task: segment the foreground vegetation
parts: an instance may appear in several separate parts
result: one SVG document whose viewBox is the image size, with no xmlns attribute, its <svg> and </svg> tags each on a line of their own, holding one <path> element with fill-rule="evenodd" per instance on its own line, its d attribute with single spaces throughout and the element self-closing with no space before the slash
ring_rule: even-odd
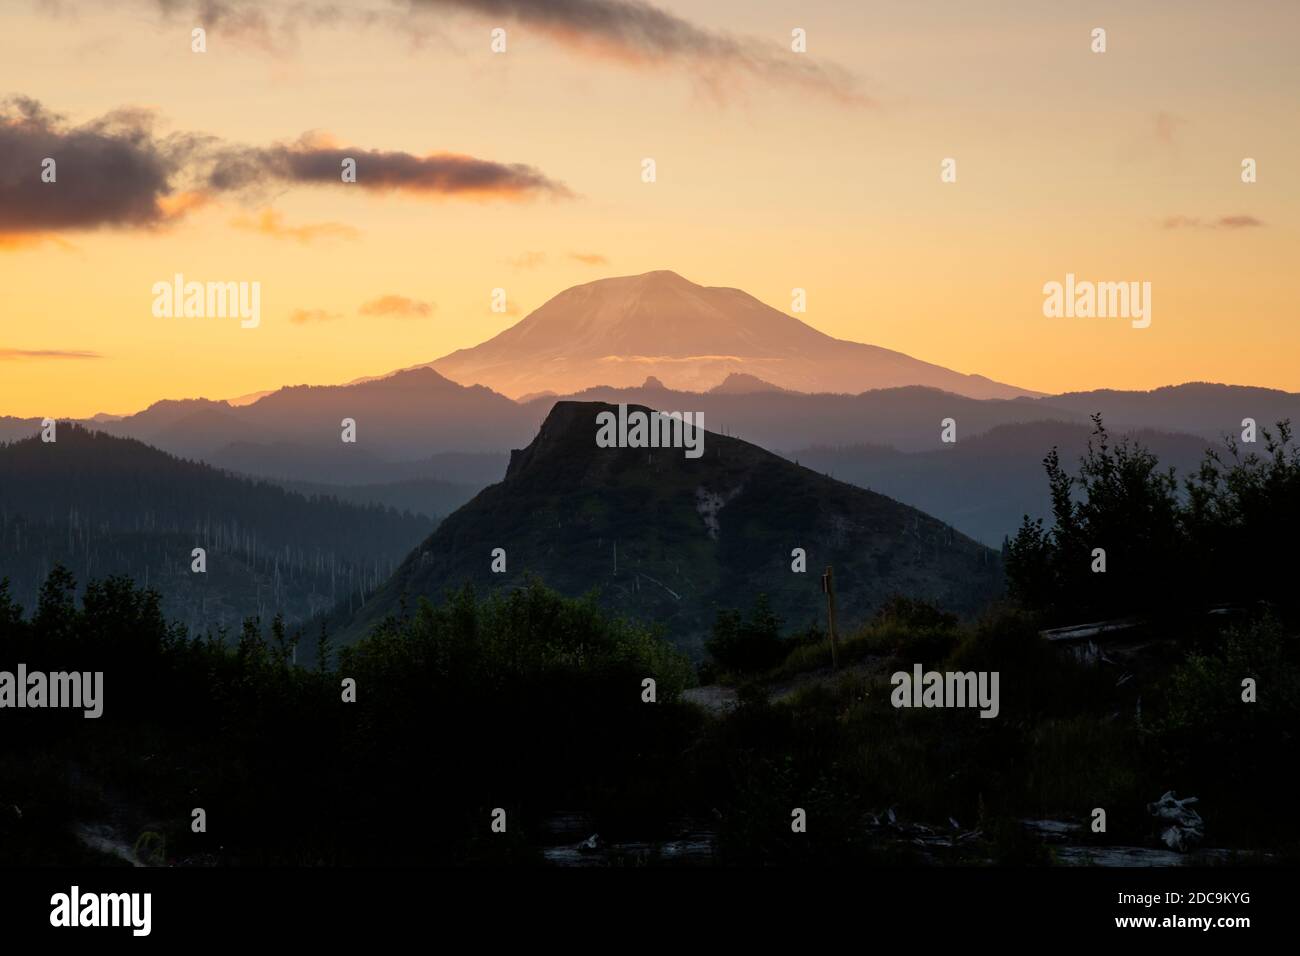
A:
<svg viewBox="0 0 1300 956">
<path fill-rule="evenodd" d="M 1271 850 L 1272 857 L 1300 856 L 1300 825 L 1281 808 L 1300 747 L 1300 632 L 1290 553 L 1300 529 L 1300 456 L 1287 423 L 1262 432 L 1264 453 L 1246 453 L 1230 442 L 1227 457 L 1212 452 L 1184 487 L 1141 447 L 1111 441 L 1098 418 L 1088 454 L 1071 475 L 1052 451 L 1044 461 L 1055 504 L 1052 527 L 1028 520 L 1006 549 L 1009 601 L 969 623 L 924 602 L 896 595 L 864 626 L 839 636 L 840 674 L 830 675 L 830 639 L 815 629 L 786 634 L 761 595 L 747 614 L 724 612 L 715 625 L 707 674 L 738 687 L 741 706 L 719 733 L 754 732 L 752 746 L 731 737 L 720 753 L 753 754 L 752 778 L 735 793 L 766 794 L 774 806 L 742 810 L 741 817 L 765 822 L 775 806 L 814 792 L 826 801 L 819 817 L 838 823 L 845 848 L 870 840 L 862 822 L 891 807 L 915 820 L 977 826 L 992 844 L 979 849 L 996 860 L 1047 860 L 1047 852 L 1024 841 L 1018 820 L 1061 819 L 1088 824 L 1096 807 L 1108 813 L 1105 834 L 1082 830 L 1082 841 L 1152 846 L 1155 828 L 1145 806 L 1168 790 L 1199 797 L 1210 845 Z M 918 665 L 929 671 L 999 671 L 1003 704 L 997 720 L 981 720 L 973 711 L 893 709 L 890 674 Z M 1123 617 L 1136 621 L 1112 659 L 1093 647 L 1052 645 L 1039 635 L 1044 626 Z M 762 854 L 766 845 L 750 826 L 734 853 Z M 1107 550 L 1107 571 L 1093 572 L 1093 547 Z M 1257 700 L 1242 700 L 1246 679 L 1255 681 Z"/>
<path fill-rule="evenodd" d="M 1080 483 L 1052 477 L 1062 492 L 1054 529 L 1028 525 L 1010 548 L 1011 598 L 975 621 L 962 621 L 927 603 L 896 597 L 840 642 L 840 671 L 828 674 L 828 638 L 814 628 L 790 635 L 765 601 L 718 616 L 703 679 L 723 678 L 739 689 L 736 707 L 712 715 L 682 699 L 697 675 L 659 633 L 533 583 L 486 599 L 468 588 L 387 617 L 359 644 L 334 652 L 326 634 L 290 634 L 280 620 L 198 636 L 163 618 L 158 594 L 119 578 L 88 584 L 81 597 L 66 570 L 51 572 L 29 617 L 0 584 L 0 669 L 104 671 L 104 715 L 89 721 L 78 711 L 6 710 L 0 764 L 0 864 L 44 864 L 99 860 L 77 829 L 103 823 L 148 861 L 192 864 L 539 863 L 550 814 L 581 807 L 606 841 L 671 839 L 685 820 L 705 821 L 722 864 L 922 863 L 927 851 L 879 822 L 919 822 L 975 837 L 945 857 L 955 862 L 1050 862 L 1051 853 L 1026 836 L 1019 821 L 1044 818 L 1089 822 L 1095 807 L 1107 810 L 1106 833 L 1081 832 L 1082 843 L 1155 845 L 1145 806 L 1167 790 L 1200 797 L 1209 845 L 1264 851 L 1274 860 L 1300 856 L 1300 821 L 1285 806 L 1300 721 L 1300 644 L 1286 575 L 1242 572 L 1286 551 L 1265 532 L 1296 519 L 1287 509 L 1299 468 L 1285 431 L 1268 456 L 1200 477 L 1201 498 L 1166 497 L 1169 485 L 1140 451 L 1113 455 L 1102 435 Z M 927 669 L 1000 672 L 1001 702 L 996 720 L 962 709 L 895 709 L 888 675 L 917 664 Z M 1201 602 L 1211 591 L 1142 593 L 1125 574 L 1137 554 L 1202 569 L 1208 557 L 1164 552 L 1170 537 L 1212 544 L 1234 612 L 1207 616 Z M 1070 611 L 1144 614 L 1135 650 L 1085 660 L 1043 640 L 1038 631 Z M 1096 595 L 1069 562 L 1099 532 L 1116 548 L 1119 582 Z M 191 811 L 206 810 L 207 833 L 191 832 Z M 793 809 L 807 811 L 807 833 L 791 832 Z M 1244 678 L 1257 682 L 1257 702 L 1241 701 Z M 490 828 L 496 809 L 506 812 L 505 833 Z M 343 700 L 344 680 L 355 681 L 356 702 Z"/>
<path fill-rule="evenodd" d="M 566 599 L 536 583 L 509 596 L 483 600 L 464 590 L 436 609 L 424 603 L 407 618 L 387 621 L 368 639 L 335 655 L 321 639 L 315 670 L 293 666 L 294 642 L 277 619 L 265 630 L 248 621 L 240 634 L 192 636 L 161 618 L 157 595 L 120 578 L 90 585 L 78 606 L 71 577 L 59 569 L 47 581 L 30 622 L 0 589 L 0 658 L 39 670 L 104 671 L 104 714 L 89 721 L 79 711 L 7 710 L 0 777 L 0 863 L 50 863 L 80 858 L 69 833 L 76 822 L 118 819 L 132 841 L 147 832 L 161 859 L 237 863 L 458 862 L 534 858 L 527 836 L 547 808 L 570 805 L 629 808 L 675 786 L 670 763 L 698 729 L 699 714 L 676 700 L 691 674 L 686 660 L 642 627 L 604 617 L 590 601 Z M 191 833 L 191 811 L 200 806 L 207 812 L 208 833 Z M 656 678 L 658 705 L 642 703 L 643 678 Z M 506 834 L 489 831 L 492 810 L 507 810 Z M 343 678 L 356 681 L 356 703 L 343 703 Z"/>
</svg>

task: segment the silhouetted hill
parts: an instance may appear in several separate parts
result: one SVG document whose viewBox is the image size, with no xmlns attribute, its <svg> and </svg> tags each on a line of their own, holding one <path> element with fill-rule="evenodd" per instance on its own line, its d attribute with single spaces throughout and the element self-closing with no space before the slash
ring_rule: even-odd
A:
<svg viewBox="0 0 1300 956">
<path fill-rule="evenodd" d="M 954 418 L 959 440 L 977 435 L 999 425 L 1052 419 L 1087 424 L 1088 414 L 1056 407 L 1044 400 L 977 400 L 931 388 L 913 387 L 874 390 L 855 395 L 818 393 L 808 394 L 778 390 L 735 393 L 726 391 L 686 392 L 641 387 L 620 389 L 605 387 L 587 389 L 559 400 L 636 404 L 704 412 L 706 427 L 769 448 L 780 449 L 815 444 L 846 445 L 863 443 L 889 445 L 905 451 L 937 450 L 945 447 L 941 439 L 943 419 Z M 531 401 L 526 406 L 539 423 L 558 399 L 550 398 Z"/>
<path fill-rule="evenodd" d="M 749 443 L 707 432 L 703 458 L 687 459 L 682 449 L 598 448 L 595 443 L 597 413 L 616 410 L 603 403 L 558 402 L 527 449 L 514 452 L 505 480 L 488 488 L 442 523 L 352 619 L 344 633 L 354 638 L 419 595 L 440 601 L 448 589 L 469 582 L 484 589 L 517 587 L 529 572 L 566 594 L 597 591 L 602 604 L 626 615 L 663 624 L 670 640 L 696 653 L 719 608 L 749 606 L 758 591 L 769 593 L 776 611 L 796 626 L 824 619 L 825 601 L 818 580 L 825 565 L 834 565 L 843 623 L 864 619 L 893 591 L 935 600 L 956 611 L 974 611 L 999 590 L 998 556 L 931 517 L 888 498 L 811 472 Z M 791 572 L 793 548 L 807 551 L 807 573 Z M 493 548 L 506 550 L 507 573 L 491 572 Z"/>
<path fill-rule="evenodd" d="M 221 402 L 200 401 L 196 402 L 159 402 L 139 414 L 94 426 L 109 435 L 133 438 L 177 456 L 202 460 L 218 465 L 211 453 L 213 449 L 231 443 L 250 443 L 273 441 L 274 434 L 240 414 L 240 410 Z"/>
<path fill-rule="evenodd" d="M 379 485 L 422 480 L 437 481 L 470 487 L 475 492 L 501 478 L 508 463 L 508 452 L 440 452 L 417 459 L 394 461 L 378 457 L 363 450 L 341 456 L 332 448 L 327 449 L 286 442 L 263 444 L 240 442 L 220 448 L 204 459 L 219 468 L 246 475 L 265 478 L 279 483 L 302 482 L 335 485 Z"/>
<path fill-rule="evenodd" d="M 1067 393 L 1044 398 L 1039 401 L 1053 407 L 1089 415 L 1100 412 L 1110 428 L 1150 428 L 1185 432 L 1217 440 L 1228 434 L 1240 436 L 1243 418 L 1253 418 L 1259 426 L 1271 426 L 1281 418 L 1300 423 L 1300 394 L 1265 388 L 1197 382 L 1142 391 L 1099 390 Z"/>
<path fill-rule="evenodd" d="M 439 519 L 463 505 L 482 489 L 483 484 L 459 484 L 433 479 L 418 478 L 409 480 L 381 483 L 344 485 L 293 481 L 276 482 L 287 489 L 309 497 L 333 498 L 359 505 L 378 505 L 435 519 Z"/>
<path fill-rule="evenodd" d="M 259 477 L 340 484 L 383 483 L 420 478 L 462 482 L 463 478 L 410 465 L 446 453 L 505 455 L 506 450 L 525 441 L 536 423 L 531 413 L 514 402 L 481 386 L 463 387 L 428 369 L 419 369 L 341 386 L 295 386 L 283 388 L 241 407 L 203 399 L 158 402 L 141 412 L 96 427 L 109 434 L 137 439 L 174 454 Z M 25 437 L 39 432 L 39 420 L 10 419 L 0 423 L 0 436 Z M 341 442 L 342 422 L 346 417 L 356 421 L 356 443 Z M 484 480 L 480 484 L 499 477 L 499 471 Z"/>
<path fill-rule="evenodd" d="M 506 449 L 526 435 L 532 426 L 517 404 L 483 386 L 462 387 L 430 369 L 417 369 L 370 381 L 344 386 L 296 386 L 279 390 L 240 410 L 242 418 L 287 440 L 348 452 L 356 448 L 393 460 L 442 451 L 482 451 Z M 342 418 L 353 418 L 357 423 L 357 445 L 344 445 L 340 440 Z"/>
<path fill-rule="evenodd" d="M 284 480 L 347 484 L 384 484 L 423 478 L 479 486 L 500 476 L 499 472 L 470 479 L 423 465 L 444 454 L 499 455 L 524 443 L 558 400 L 640 404 L 704 412 L 706 427 L 774 449 L 825 446 L 883 445 L 907 452 L 948 450 L 941 438 L 943 420 L 954 419 L 959 443 L 1004 425 L 1051 421 L 1084 425 L 1098 411 L 1112 429 L 1181 432 L 1217 442 L 1226 434 L 1239 434 L 1243 417 L 1268 427 L 1282 417 L 1300 421 L 1300 395 L 1276 390 L 1193 382 L 1146 392 L 1101 390 L 1035 398 L 974 399 L 929 387 L 878 388 L 857 394 L 807 393 L 779 389 L 767 382 L 739 373 L 707 392 L 673 390 L 653 375 L 630 387 L 598 386 L 564 396 L 545 395 L 519 404 L 483 387 L 463 387 L 426 367 L 343 386 L 284 388 L 243 407 L 203 399 L 159 402 L 142 412 L 97 427 L 112 434 L 135 437 L 170 452 L 242 473 Z M 39 419 L 0 419 L 0 437 L 25 437 L 39 432 Z M 346 417 L 357 421 L 357 444 L 340 442 L 340 421 Z M 1027 449 L 1035 464 L 1042 455 L 1039 449 Z"/>
<path fill-rule="evenodd" d="M 779 392 L 784 390 L 755 376 L 742 373 L 731 373 L 720 383 L 708 391 L 713 394 L 751 394 L 757 392 Z"/>
<path fill-rule="evenodd" d="M 1072 467 L 1085 452 L 1091 426 L 1062 422 L 1043 421 L 998 426 L 986 432 L 931 451 L 904 453 L 892 447 L 873 445 L 803 447 L 788 454 L 800 464 L 833 477 L 902 500 L 953 525 L 958 530 L 990 546 L 999 547 L 1004 537 L 1014 535 L 1026 513 L 1033 518 L 1050 516 L 1050 497 L 1042 458 L 1054 446 L 1058 447 L 1062 462 Z M 1164 467 L 1174 465 L 1181 481 L 1199 466 L 1209 442 L 1201 437 L 1142 429 L 1127 435 L 1155 453 Z"/>
<path fill-rule="evenodd" d="M 90 579 L 124 574 L 163 592 L 165 613 L 197 631 L 237 626 L 244 616 L 283 614 L 298 621 L 378 584 L 434 525 L 427 517 L 292 493 L 268 483 L 239 478 L 198 463 L 181 460 L 142 443 L 59 422 L 55 443 L 32 438 L 0 446 L 0 577 L 10 578 L 14 596 L 28 609 L 34 608 L 38 586 L 56 562 L 68 567 L 82 586 Z M 207 549 L 207 574 L 191 571 L 193 548 Z"/>
<path fill-rule="evenodd" d="M 22 418 L 10 416 L 2 416 L 0 420 L 0 442 L 10 442 L 20 440 L 39 433 L 41 426 L 41 418 Z"/>
<path fill-rule="evenodd" d="M 131 436 L 146 440 L 193 416 L 228 411 L 231 407 L 228 403 L 201 398 L 176 400 L 168 399 L 156 401 L 145 409 L 132 415 L 119 418 L 112 422 L 103 423 L 105 433 L 114 435 L 113 426 L 123 422 L 130 422 L 133 432 Z"/>
</svg>

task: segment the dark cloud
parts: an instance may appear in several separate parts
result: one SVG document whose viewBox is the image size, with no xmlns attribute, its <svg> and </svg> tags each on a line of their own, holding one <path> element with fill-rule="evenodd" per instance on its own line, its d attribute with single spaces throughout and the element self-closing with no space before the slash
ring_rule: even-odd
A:
<svg viewBox="0 0 1300 956">
<path fill-rule="evenodd" d="M 854 105 L 874 105 L 871 99 L 858 91 L 855 78 L 840 66 L 813 59 L 811 54 L 791 52 L 789 34 L 767 42 L 708 29 L 640 0 L 409 0 L 413 8 L 457 10 L 525 24 L 568 46 L 634 64 L 651 65 L 683 61 L 720 94 L 731 77 L 741 74 L 778 84 L 789 84 L 820 92 Z"/>
<path fill-rule="evenodd" d="M 196 142 L 189 137 L 158 138 L 153 132 L 153 116 L 141 110 L 120 110 L 76 127 L 29 98 L 15 98 L 0 104 L 0 220 L 0 233 L 26 233 L 112 226 L 143 227 L 160 224 L 173 215 L 174 177 L 192 154 Z M 44 159 L 54 159 L 56 179 L 52 184 L 41 181 Z"/>
<path fill-rule="evenodd" d="M 341 184 L 341 162 L 346 156 L 357 160 L 357 186 L 370 191 L 403 191 L 414 194 L 523 200 L 540 196 L 569 197 L 568 189 L 530 165 L 496 162 L 449 152 L 419 156 L 401 152 L 338 147 L 319 134 L 307 134 L 296 142 L 261 148 L 233 146 L 209 136 L 177 133 L 162 137 L 155 132 L 155 116 L 144 110 L 122 109 L 76 127 L 30 98 L 15 98 L 0 103 L 0 248 L 17 248 L 58 232 L 106 227 L 155 228 L 179 220 L 227 191 L 254 194 L 271 186 Z M 307 242 L 324 236 L 353 237 L 356 231 L 340 224 L 300 227 L 285 227 L 274 214 L 240 224 L 275 236 Z M 42 182 L 43 160 L 55 160 L 55 182 Z"/>
<path fill-rule="evenodd" d="M 568 257 L 587 265 L 603 265 L 608 264 L 608 260 L 606 256 L 596 253 L 587 253 L 571 252 Z"/>
<path fill-rule="evenodd" d="M 1166 229 L 1201 228 L 1206 229 L 1234 229 L 1260 227 L 1265 226 L 1264 222 L 1253 216 L 1246 214 L 1234 214 L 1206 220 L 1199 217 L 1189 217 L 1180 215 L 1167 217 L 1163 224 Z"/>
<path fill-rule="evenodd" d="M 356 161 L 356 186 L 370 191 L 394 191 L 490 198 L 525 199 L 539 195 L 570 196 L 569 190 L 562 184 L 552 180 L 533 167 L 523 164 L 507 164 L 451 153 L 441 153 L 419 156 L 408 153 L 326 145 L 317 136 L 309 135 L 295 143 L 270 147 L 226 150 L 217 156 L 208 175 L 207 186 L 216 191 L 251 189 L 274 184 L 341 184 L 344 159 Z"/>
</svg>

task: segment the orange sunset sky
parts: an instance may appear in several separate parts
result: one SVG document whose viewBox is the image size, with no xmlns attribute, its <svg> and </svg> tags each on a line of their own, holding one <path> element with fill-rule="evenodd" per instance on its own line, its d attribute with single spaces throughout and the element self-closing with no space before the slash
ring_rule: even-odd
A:
<svg viewBox="0 0 1300 956">
<path fill-rule="evenodd" d="M 133 412 L 160 398 L 230 398 L 287 384 L 333 384 L 421 363 L 490 338 L 566 287 L 600 278 L 669 268 L 700 284 L 738 287 L 787 312 L 793 286 L 808 290 L 807 323 L 831 335 L 895 349 L 930 362 L 1044 392 L 1106 387 L 1132 389 L 1203 380 L 1300 390 L 1300 185 L 1300 4 L 1289 2 L 1042 3 L 654 0 L 652 7 L 613 0 L 373 0 L 349 4 L 52 0 L 0 2 L 0 225 L 0 415 L 35 416 Z M 1042 286 L 1070 272 L 1082 279 L 1152 283 L 1152 326 L 1136 331 L 1125 320 L 1044 318 Z M 255 330 L 230 319 L 154 318 L 151 287 L 179 272 L 191 280 L 260 281 L 263 318 Z M 385 187 L 327 181 L 304 169 L 308 155 L 375 154 L 396 171 Z M 83 175 L 77 150 L 110 139 L 137 155 L 165 158 L 162 177 L 148 185 L 117 176 L 107 158 Z M 60 161 L 57 183 L 40 183 L 41 156 Z M 506 289 L 511 314 L 489 310 L 494 287 Z M 957 183 L 939 181 L 944 157 L 957 159 Z M 193 27 L 207 29 L 207 53 L 191 52 Z M 793 28 L 807 30 L 807 54 L 790 51 Z M 1257 160 L 1258 182 L 1241 182 L 1242 158 Z M 507 52 L 490 51 L 492 28 L 506 28 Z M 1090 51 L 1092 28 L 1107 30 L 1107 52 Z M 656 159 L 658 182 L 641 182 L 644 157 Z M 213 178 L 213 155 L 238 175 Z M 254 155 L 253 177 L 228 157 Z"/>
</svg>

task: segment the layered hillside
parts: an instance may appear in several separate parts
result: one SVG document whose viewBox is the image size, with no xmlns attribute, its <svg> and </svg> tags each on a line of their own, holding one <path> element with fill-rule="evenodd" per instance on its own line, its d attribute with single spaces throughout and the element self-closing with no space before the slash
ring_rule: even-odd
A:
<svg viewBox="0 0 1300 956">
<path fill-rule="evenodd" d="M 688 459 L 681 448 L 599 448 L 595 442 L 597 414 L 616 409 L 601 403 L 560 402 L 552 409 L 530 446 L 513 454 L 506 477 L 447 518 L 346 625 L 345 636 L 354 637 L 422 595 L 438 602 L 449 590 L 469 582 L 480 589 L 515 588 L 531 573 L 568 595 L 595 592 L 603 605 L 633 617 L 660 623 L 676 644 L 696 652 L 719 609 L 749 605 L 759 591 L 767 593 L 777 611 L 793 626 L 825 620 L 825 599 L 819 587 L 822 568 L 834 566 L 841 620 L 846 624 L 865 618 L 892 592 L 930 599 L 956 611 L 974 612 L 999 590 L 997 555 L 936 519 L 886 497 L 820 475 L 746 442 L 706 431 L 703 457 Z M 806 551 L 807 572 L 792 572 L 792 550 Z M 492 571 L 492 552 L 499 547 L 506 552 L 506 572 Z"/>
</svg>

